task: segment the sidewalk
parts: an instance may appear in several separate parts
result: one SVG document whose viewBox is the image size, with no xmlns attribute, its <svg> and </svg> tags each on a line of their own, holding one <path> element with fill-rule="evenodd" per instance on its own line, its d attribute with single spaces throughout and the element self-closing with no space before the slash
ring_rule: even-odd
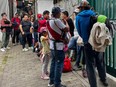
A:
<svg viewBox="0 0 116 87">
<path fill-rule="evenodd" d="M 21 47 L 22 46 L 15 46 L 10 49 L 12 50 L 10 50 L 5 53 L 0 52 L 0 87 L 47 87 L 48 81 L 44 80 L 43 81 L 40 77 L 41 73 L 41 64 L 38 57 L 31 51 L 26 52 L 22 52 Z M 89 85 L 88 80 L 83 78 L 81 75 L 81 71 L 79 71 L 77 72 L 63 73 L 62 79 L 63 83 L 64 84 L 68 86 L 66 87 L 89 87 Z M 99 85 L 98 87 L 103 87 Z"/>
</svg>

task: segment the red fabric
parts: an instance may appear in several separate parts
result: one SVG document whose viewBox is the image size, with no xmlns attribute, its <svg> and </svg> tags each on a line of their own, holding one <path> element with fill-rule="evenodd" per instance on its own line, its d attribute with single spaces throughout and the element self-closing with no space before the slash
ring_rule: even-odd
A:
<svg viewBox="0 0 116 87">
<path fill-rule="evenodd" d="M 61 35 L 56 32 L 50 27 L 49 22 L 47 22 L 47 28 L 50 33 L 55 40 L 60 40 L 61 39 Z"/>
<path fill-rule="evenodd" d="M 65 45 L 64 50 L 64 52 L 67 52 L 68 50 L 68 45 Z"/>
<path fill-rule="evenodd" d="M 37 14 L 37 17 L 38 19 L 42 17 L 42 14 Z"/>
<path fill-rule="evenodd" d="M 41 29 L 40 31 L 41 27 L 46 27 L 46 21 L 48 20 L 44 19 L 39 19 L 41 20 L 38 20 L 39 26 L 38 31 L 40 34 Z"/>
<path fill-rule="evenodd" d="M 18 24 L 17 26 L 12 29 L 17 30 L 19 29 L 19 26 L 21 22 L 22 21 L 18 18 L 14 18 L 16 17 L 12 18 L 11 22 L 13 23 L 15 20 Z"/>
<path fill-rule="evenodd" d="M 63 73 L 64 72 L 68 72 L 72 71 L 71 60 L 70 58 L 66 57 L 64 61 Z"/>
</svg>

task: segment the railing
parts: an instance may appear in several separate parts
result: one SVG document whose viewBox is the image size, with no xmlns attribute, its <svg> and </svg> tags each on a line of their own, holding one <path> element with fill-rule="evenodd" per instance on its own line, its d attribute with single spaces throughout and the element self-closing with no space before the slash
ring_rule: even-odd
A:
<svg viewBox="0 0 116 87">
<path fill-rule="evenodd" d="M 110 20 L 112 20 L 111 24 L 112 23 L 113 30 L 114 29 L 113 33 L 115 33 L 116 28 L 116 11 L 115 13 L 116 9 L 116 0 L 87 0 L 91 3 L 89 4 L 94 7 L 95 11 L 99 13 L 100 14 L 106 15 Z M 115 34 L 113 40 L 113 44 L 107 48 L 105 56 L 106 56 L 106 68 L 108 73 L 116 77 L 116 34 Z"/>
</svg>

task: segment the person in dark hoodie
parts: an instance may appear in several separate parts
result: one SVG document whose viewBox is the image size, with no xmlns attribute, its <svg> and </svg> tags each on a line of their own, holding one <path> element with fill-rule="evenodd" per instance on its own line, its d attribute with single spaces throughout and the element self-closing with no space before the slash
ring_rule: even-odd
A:
<svg viewBox="0 0 116 87">
<path fill-rule="evenodd" d="M 97 14 L 94 11 L 90 10 L 90 6 L 88 1 L 84 1 L 80 2 L 80 3 L 78 7 L 79 8 L 81 12 L 76 16 L 76 27 L 78 32 L 80 36 L 83 40 L 84 44 L 84 48 L 86 63 L 86 67 L 88 79 L 89 79 L 90 87 L 97 87 L 97 85 L 95 73 L 95 69 L 94 62 L 96 62 L 96 65 L 100 79 L 100 80 L 103 84 L 104 86 L 108 86 L 108 84 L 106 80 L 106 74 L 104 61 L 104 57 L 103 53 L 96 52 L 92 50 L 92 46 L 88 43 L 88 40 L 90 35 L 91 27 L 90 20 L 91 16 L 95 16 Z"/>
</svg>

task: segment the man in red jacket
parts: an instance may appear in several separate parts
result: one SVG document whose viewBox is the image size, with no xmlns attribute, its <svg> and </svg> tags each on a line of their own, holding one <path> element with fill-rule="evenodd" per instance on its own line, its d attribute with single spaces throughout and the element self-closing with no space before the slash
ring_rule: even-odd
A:
<svg viewBox="0 0 116 87">
<path fill-rule="evenodd" d="M 20 34 L 19 26 L 21 21 L 17 12 L 15 15 L 16 16 L 11 19 L 13 20 L 11 20 L 14 31 L 12 41 L 13 45 L 17 45 L 15 43 L 15 40 L 18 45 L 19 41 L 19 32 Z"/>
</svg>

